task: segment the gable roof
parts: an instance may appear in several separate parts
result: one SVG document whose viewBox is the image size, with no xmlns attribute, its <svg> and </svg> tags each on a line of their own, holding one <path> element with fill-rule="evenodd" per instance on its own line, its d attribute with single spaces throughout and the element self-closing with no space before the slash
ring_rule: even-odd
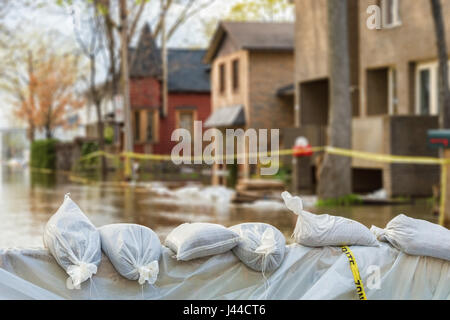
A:
<svg viewBox="0 0 450 320">
<path fill-rule="evenodd" d="M 134 53 L 133 62 L 130 69 L 130 77 L 155 77 L 160 78 L 162 75 L 161 62 L 161 58 L 160 53 L 154 40 L 149 24 L 145 24 L 142 30 L 137 47 L 131 51 L 130 58 Z"/>
<path fill-rule="evenodd" d="M 210 84 L 209 65 L 202 62 L 206 51 L 198 49 L 168 49 L 168 88 L 169 92 L 210 92 Z M 157 46 L 153 38 L 150 27 L 147 23 L 143 29 L 136 49 L 130 48 L 130 57 L 133 56 L 133 62 L 130 71 L 130 77 L 148 77 L 162 79 L 162 66 L 161 51 Z"/>
<path fill-rule="evenodd" d="M 220 48 L 225 36 L 230 37 L 232 41 L 239 49 L 254 50 L 290 51 L 294 50 L 294 23 L 258 22 L 239 22 L 221 21 L 218 26 L 205 56 L 205 62 L 209 63 L 213 60 Z"/>
</svg>

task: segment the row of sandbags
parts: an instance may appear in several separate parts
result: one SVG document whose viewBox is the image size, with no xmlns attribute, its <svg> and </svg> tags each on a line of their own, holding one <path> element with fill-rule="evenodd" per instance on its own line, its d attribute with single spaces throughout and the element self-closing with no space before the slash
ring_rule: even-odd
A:
<svg viewBox="0 0 450 320">
<path fill-rule="evenodd" d="M 291 196 L 288 192 L 283 192 L 282 196 L 287 207 L 289 209 L 298 216 L 294 234 L 295 241 L 302 245 L 314 247 L 329 246 L 360 245 L 358 246 L 378 246 L 378 241 L 388 242 L 397 249 L 403 252 L 411 255 L 428 256 L 445 260 L 450 261 L 450 231 L 444 227 L 424 220 L 415 219 L 404 215 L 400 215 L 391 220 L 384 229 L 374 226 L 369 229 L 357 221 L 341 217 L 326 215 L 316 215 L 303 210 L 302 202 L 300 198 Z"/>
<path fill-rule="evenodd" d="M 158 262 L 161 255 L 161 244 L 158 237 L 151 229 L 144 226 L 133 224 L 112 224 L 97 228 L 93 225 L 79 207 L 66 195 L 63 204 L 47 223 L 44 232 L 44 244 L 62 268 L 66 271 L 69 276 L 66 283 L 67 289 L 79 289 L 81 284 L 92 277 L 96 273 L 101 261 L 101 251 L 107 256 L 118 273 L 130 280 L 137 280 L 142 285 L 148 283 L 152 285 L 156 282 L 159 271 L 159 266 Z M 285 250 L 285 238 L 279 230 L 267 224 L 259 223 L 246 223 L 227 228 L 221 225 L 208 223 L 185 223 L 174 229 L 166 238 L 165 245 L 174 252 L 173 257 L 184 262 L 203 257 L 220 254 L 232 250 L 241 261 L 253 270 L 264 273 L 273 271 L 278 268 L 284 258 Z"/>
<path fill-rule="evenodd" d="M 159 271 L 159 260 L 161 253 L 161 244 L 157 235 L 150 228 L 133 224 L 110 224 L 97 229 L 74 202 L 66 195 L 63 204 L 47 223 L 44 233 L 44 243 L 59 264 L 69 274 L 66 285 L 69 289 L 80 288 L 80 284 L 89 279 L 96 273 L 101 260 L 102 250 L 120 275 L 132 280 L 138 280 L 141 285 L 148 283 L 152 285 L 156 282 Z M 385 241 L 402 251 L 409 254 L 434 257 L 450 261 L 450 230 L 426 221 L 414 219 L 401 215 L 393 219 L 384 230 L 373 226 L 371 230 L 361 224 L 346 218 L 327 215 L 315 215 L 304 210 L 301 199 L 284 192 L 282 196 L 288 209 L 299 215 L 293 236 L 298 244 L 311 247 L 354 245 L 365 246 L 378 246 L 380 241 Z M 246 223 L 227 228 L 218 224 L 204 223 L 185 223 L 172 230 L 165 240 L 165 245 L 174 253 L 173 257 L 178 260 L 187 261 L 203 257 L 225 253 L 230 250 L 248 267 L 259 272 L 265 277 L 265 273 L 274 271 L 281 265 L 285 252 L 285 239 L 281 232 L 271 225 L 260 223 Z"/>
</svg>

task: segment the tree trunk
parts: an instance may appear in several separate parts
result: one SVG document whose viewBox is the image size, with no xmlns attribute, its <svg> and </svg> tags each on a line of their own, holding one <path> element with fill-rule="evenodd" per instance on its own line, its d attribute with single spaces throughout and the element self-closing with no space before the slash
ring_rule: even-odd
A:
<svg viewBox="0 0 450 320">
<path fill-rule="evenodd" d="M 49 124 L 45 125 L 45 127 L 46 139 L 50 139 L 52 138 L 52 134 L 51 129 Z"/>
<path fill-rule="evenodd" d="M 98 106 L 96 103 L 97 115 L 99 120 L 97 122 L 98 140 L 99 150 L 104 151 L 105 151 L 104 130 L 104 124 L 100 117 L 101 117 L 101 113 L 99 113 L 100 107 L 100 103 Z M 100 166 L 102 180 L 105 180 L 107 175 L 107 166 L 106 159 L 105 155 L 100 157 L 101 161 Z"/>
<path fill-rule="evenodd" d="M 327 0 L 328 14 L 329 67 L 330 79 L 330 99 L 329 103 L 330 109 L 329 116 L 328 139 L 328 144 L 333 147 L 351 149 L 352 122 L 352 108 L 350 94 L 350 72 L 347 17 L 347 0 Z M 320 177 L 318 187 L 318 196 L 322 199 L 334 199 L 351 194 L 352 190 L 351 158 L 326 154 L 322 166 L 319 170 Z"/>
<path fill-rule="evenodd" d="M 449 85 L 448 62 L 448 57 L 444 22 L 443 17 L 442 8 L 440 0 L 431 0 L 432 10 L 435 28 L 437 49 L 439 60 L 439 90 L 440 122 L 440 127 L 444 129 L 450 128 L 450 94 Z"/>
<path fill-rule="evenodd" d="M 91 53 L 90 57 L 90 78 L 91 76 L 90 82 L 91 100 L 94 104 L 96 109 L 97 119 L 97 124 L 98 142 L 99 150 L 105 151 L 104 128 L 101 106 L 101 98 L 99 97 L 99 93 L 96 87 L 95 79 L 96 77 L 96 62 L 95 55 Z M 102 155 L 100 158 L 100 167 L 102 181 L 106 179 L 107 171 L 107 167 L 106 158 Z"/>
<path fill-rule="evenodd" d="M 446 129 L 450 128 L 450 93 L 448 67 L 448 57 L 446 39 L 445 28 L 442 10 L 441 1 L 439 0 L 431 0 L 431 6 L 435 29 L 437 50 L 439 59 L 439 125 L 441 129 Z M 444 212 L 441 212 L 440 223 L 450 229 L 450 176 L 447 174 L 447 194 L 445 194 L 446 204 Z M 448 151 L 442 152 L 442 156 L 445 157 L 449 155 Z"/>
<path fill-rule="evenodd" d="M 29 122 L 28 133 L 28 138 L 30 143 L 33 143 L 35 139 L 35 127 L 32 121 Z"/>
<path fill-rule="evenodd" d="M 133 135 L 131 121 L 131 111 L 129 89 L 129 81 L 128 58 L 128 42 L 127 13 L 126 0 L 120 0 L 120 10 L 121 32 L 121 81 L 123 97 L 124 109 L 124 152 L 133 152 Z M 125 172 L 124 176 L 125 180 L 131 180 L 131 164 L 127 157 L 126 159 L 125 166 Z"/>
</svg>

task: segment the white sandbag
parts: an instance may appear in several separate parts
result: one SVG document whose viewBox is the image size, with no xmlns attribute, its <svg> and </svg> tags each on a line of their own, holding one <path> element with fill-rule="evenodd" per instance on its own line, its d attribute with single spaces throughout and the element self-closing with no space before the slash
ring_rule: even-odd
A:
<svg viewBox="0 0 450 320">
<path fill-rule="evenodd" d="M 281 264 L 284 258 L 286 241 L 282 233 L 276 228 L 268 224 L 262 223 L 244 223 L 229 228 L 240 235 L 241 239 L 236 247 L 232 249 L 233 253 L 247 266 L 253 270 L 265 273 L 275 271 Z"/>
<path fill-rule="evenodd" d="M 450 230 L 439 225 L 423 220 L 411 218 L 402 214 L 391 220 L 384 229 L 372 226 L 371 230 L 376 236 L 378 240 L 388 242 L 397 249 L 411 255 L 426 256 L 437 258 L 450 261 Z"/>
<path fill-rule="evenodd" d="M 101 245 L 103 251 L 119 274 L 130 280 L 137 280 L 142 286 L 146 282 L 153 284 L 156 282 L 159 271 L 159 260 L 161 253 L 161 245 L 158 236 L 150 229 L 144 226 L 133 224 L 111 224 L 99 228 L 101 239 Z"/>
<path fill-rule="evenodd" d="M 204 223 L 184 223 L 171 231 L 165 241 L 165 245 L 173 251 L 176 255 L 177 260 L 181 260 L 186 261 L 202 257 L 220 254 L 224 253 L 230 250 L 238 244 L 240 238 L 238 234 L 218 224 Z"/>
<path fill-rule="evenodd" d="M 298 217 L 297 223 L 293 235 L 296 242 L 302 245 L 312 247 L 335 246 L 353 245 L 368 246 L 378 246 L 379 244 L 376 238 L 367 227 L 353 220 L 342 217 L 326 215 L 316 215 L 303 210 L 302 200 L 298 197 L 293 197 L 287 192 L 283 192 L 282 197 L 288 209 L 294 212 Z"/>
<path fill-rule="evenodd" d="M 101 246 L 100 235 L 98 231 L 77 205 L 70 198 L 67 194 L 62 205 L 46 224 L 43 237 L 45 246 L 51 253 L 61 267 L 68 273 L 69 277 L 66 283 L 67 288 L 72 289 L 80 289 L 80 284 L 89 279 L 96 273 L 101 260 Z"/>
</svg>

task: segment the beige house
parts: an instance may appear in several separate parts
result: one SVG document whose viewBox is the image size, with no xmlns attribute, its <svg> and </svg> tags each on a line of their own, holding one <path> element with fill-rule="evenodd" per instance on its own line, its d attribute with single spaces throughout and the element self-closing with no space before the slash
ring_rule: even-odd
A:
<svg viewBox="0 0 450 320">
<path fill-rule="evenodd" d="M 351 79 L 351 89 L 353 108 L 353 149 L 363 151 L 397 155 L 438 156 L 437 151 L 428 149 L 426 143 L 427 130 L 438 127 L 438 67 L 436 43 L 430 0 L 348 0 L 348 15 Z M 327 20 L 326 0 L 296 0 L 295 50 L 295 90 L 296 118 L 299 131 L 309 137 L 313 145 L 326 145 L 326 130 L 328 118 L 328 86 L 329 82 L 328 67 Z M 355 191 L 369 191 L 384 186 L 389 196 L 429 196 L 433 185 L 439 183 L 439 168 L 431 166 L 388 164 L 364 161 L 353 159 Z M 367 22 L 375 11 L 367 11 L 379 8 L 380 29 L 370 29 Z M 296 187 L 313 188 L 313 176 L 304 175 L 305 179 Z M 448 22 L 450 15 L 450 1 L 442 1 L 444 20 Z M 450 24 L 446 23 L 447 43 L 450 51 Z M 307 168 L 302 168 L 303 172 L 312 172 Z M 309 165 L 314 166 L 313 160 Z"/>
<path fill-rule="evenodd" d="M 223 130 L 228 128 L 257 129 L 281 129 L 294 126 L 294 114 L 293 105 L 294 93 L 292 89 L 294 64 L 294 23 L 220 22 L 205 56 L 205 62 L 211 64 L 211 82 L 212 114 L 206 122 L 205 127 L 213 127 Z M 213 183 L 227 184 L 227 178 L 219 173 L 233 170 L 224 165 L 214 167 Z M 240 165 L 237 171 L 238 179 L 251 177 L 256 171 L 256 165 Z"/>
</svg>

